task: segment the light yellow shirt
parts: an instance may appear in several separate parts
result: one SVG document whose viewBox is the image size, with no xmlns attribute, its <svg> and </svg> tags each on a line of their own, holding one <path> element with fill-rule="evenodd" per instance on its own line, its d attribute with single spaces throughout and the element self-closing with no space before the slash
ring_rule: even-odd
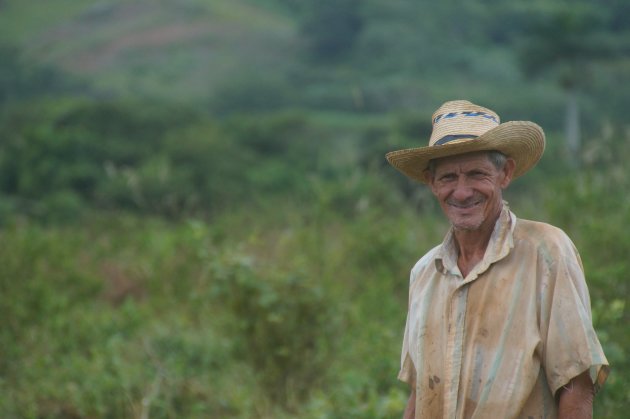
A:
<svg viewBox="0 0 630 419">
<path fill-rule="evenodd" d="M 584 371 L 589 370 L 596 389 L 604 383 L 608 374 L 608 363 L 592 325 L 589 295 L 579 254 L 571 241 L 563 231 L 548 224 L 517 219 L 505 203 L 482 261 L 463 279 L 459 270 L 453 234 L 450 230 L 443 243 L 427 253 L 411 270 L 408 313 L 403 344 L 399 379 L 408 383 L 416 382 L 416 418 L 485 418 L 495 419 L 518 418 L 557 418 L 557 406 L 553 396 L 559 388 Z"/>
</svg>

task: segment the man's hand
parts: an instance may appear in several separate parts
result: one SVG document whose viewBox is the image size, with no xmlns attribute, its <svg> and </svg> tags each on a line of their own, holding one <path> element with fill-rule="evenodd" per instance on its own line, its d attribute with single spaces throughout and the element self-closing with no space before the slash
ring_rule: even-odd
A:
<svg viewBox="0 0 630 419">
<path fill-rule="evenodd" d="M 415 418 L 415 402 L 416 396 L 415 385 L 411 385 L 411 393 L 404 414 L 403 419 L 411 419 Z"/>
<path fill-rule="evenodd" d="M 559 402 L 558 419 L 592 419 L 592 412 L 594 392 L 594 388 L 588 370 L 575 377 L 566 385 L 559 390 Z"/>
</svg>

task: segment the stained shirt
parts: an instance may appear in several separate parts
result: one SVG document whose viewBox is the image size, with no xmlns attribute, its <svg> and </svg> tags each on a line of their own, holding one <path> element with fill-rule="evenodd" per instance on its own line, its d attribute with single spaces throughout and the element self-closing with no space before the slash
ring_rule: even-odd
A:
<svg viewBox="0 0 630 419">
<path fill-rule="evenodd" d="M 548 224 L 518 219 L 505 204 L 495 226 L 483 258 L 464 279 L 457 265 L 457 253 L 452 229 L 447 235 L 443 243 L 430 251 L 411 270 L 408 313 L 404 336 L 399 380 L 416 384 L 416 418 L 538 418 L 557 418 L 556 392 L 574 377 L 589 369 L 596 391 L 608 376 L 608 363 L 592 324 L 589 295 L 579 254 L 571 241 L 563 231 Z"/>
</svg>

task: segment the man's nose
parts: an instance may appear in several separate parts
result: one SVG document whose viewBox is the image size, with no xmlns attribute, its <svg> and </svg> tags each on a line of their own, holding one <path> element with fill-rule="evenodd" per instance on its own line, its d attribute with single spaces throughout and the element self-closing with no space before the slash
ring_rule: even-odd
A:
<svg viewBox="0 0 630 419">
<path fill-rule="evenodd" d="M 453 196 L 456 200 L 460 201 L 464 201 L 474 195 L 472 188 L 468 184 L 465 178 L 460 177 L 456 183 L 455 188 L 453 192 Z"/>
</svg>

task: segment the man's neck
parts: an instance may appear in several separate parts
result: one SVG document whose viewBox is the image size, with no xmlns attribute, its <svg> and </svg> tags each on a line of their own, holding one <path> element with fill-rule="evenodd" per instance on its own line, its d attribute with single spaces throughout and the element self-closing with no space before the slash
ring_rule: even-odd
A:
<svg viewBox="0 0 630 419">
<path fill-rule="evenodd" d="M 483 259 L 495 225 L 502 211 L 499 211 L 496 216 L 492 218 L 490 222 L 483 225 L 478 229 L 474 230 L 468 230 L 458 229 L 454 230 L 454 238 L 458 253 L 457 264 L 464 279 L 477 264 Z"/>
</svg>

